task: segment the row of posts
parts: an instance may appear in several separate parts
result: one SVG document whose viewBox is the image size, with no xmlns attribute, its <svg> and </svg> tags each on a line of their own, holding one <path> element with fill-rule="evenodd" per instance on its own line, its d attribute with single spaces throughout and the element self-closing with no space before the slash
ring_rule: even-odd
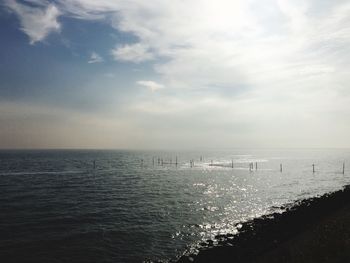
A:
<svg viewBox="0 0 350 263">
<path fill-rule="evenodd" d="M 164 162 L 162 158 L 157 158 L 157 164 L 163 166 L 164 164 L 168 164 L 173 165 L 172 160 L 171 158 L 169 163 Z M 254 162 L 250 162 L 252 163 L 249 163 L 249 171 L 250 171 L 254 170 Z M 342 174 L 345 174 L 345 162 L 343 162 L 342 169 Z M 191 159 L 190 162 L 190 166 L 191 168 L 194 167 L 194 159 Z M 314 174 L 315 172 L 315 164 L 312 164 L 312 170 Z M 258 162 L 255 162 L 255 170 L 259 170 L 258 169 Z M 280 164 L 280 172 L 283 172 L 283 164 Z M 155 164 L 155 159 L 153 156 L 152 163 L 154 167 Z M 234 161 L 232 160 L 231 164 L 231 168 L 234 168 Z M 178 165 L 177 156 L 174 164 L 177 166 Z M 203 157 L 201 155 L 200 157 L 200 161 L 203 161 Z M 211 160 L 210 166 L 213 166 L 213 160 Z M 93 166 L 94 164 L 94 169 L 96 168 L 96 164 L 94 160 Z M 141 159 L 141 164 L 143 167 L 143 159 Z"/>
<path fill-rule="evenodd" d="M 162 166 L 164 166 L 164 164 L 171 164 L 169 165 L 175 164 L 177 167 L 178 163 L 178 160 L 176 155 L 175 162 L 172 161 L 172 158 L 170 158 L 169 162 L 164 161 L 163 158 L 157 157 L 152 157 L 152 165 L 155 166 L 156 161 L 157 163 L 157 165 Z"/>
<path fill-rule="evenodd" d="M 169 165 L 175 164 L 176 167 L 178 164 L 178 159 L 176 155 L 175 162 L 173 163 L 171 157 L 169 161 L 170 162 L 164 162 L 163 158 L 156 157 L 158 158 L 153 157 L 152 160 L 152 165 L 155 166 L 155 162 L 157 161 L 157 164 L 160 166 L 164 166 L 164 164 L 171 164 Z M 249 165 L 249 171 L 250 171 L 254 170 L 254 162 L 250 162 Z M 342 174 L 345 174 L 345 162 L 343 162 L 342 169 Z M 191 168 L 194 167 L 194 159 L 191 159 L 190 162 L 190 166 Z M 93 160 L 93 168 L 95 171 L 96 167 L 96 160 Z M 312 164 L 312 170 L 314 174 L 315 172 L 315 164 Z M 255 170 L 259 170 L 258 169 L 258 162 L 255 162 Z M 280 172 L 283 172 L 283 166 L 284 165 L 280 164 Z M 141 159 L 141 166 L 142 168 L 144 164 L 144 160 L 142 159 Z M 231 168 L 234 168 L 234 161 L 232 160 L 231 164 Z M 200 155 L 200 159 L 201 163 L 203 161 L 203 157 L 201 156 Z M 211 160 L 210 166 L 213 166 L 213 160 Z"/>
<path fill-rule="evenodd" d="M 249 171 L 252 171 L 254 168 L 254 163 L 252 162 L 250 163 L 249 164 Z M 342 174 L 345 174 L 345 162 L 343 162 L 342 169 Z M 315 172 L 315 164 L 312 164 L 312 170 L 314 174 Z M 255 170 L 258 170 L 258 164 L 259 163 L 255 162 Z M 283 172 L 283 166 L 284 165 L 280 164 L 280 172 Z M 233 159 L 232 161 L 232 168 L 234 168 Z"/>
<path fill-rule="evenodd" d="M 157 157 L 152 157 L 152 165 L 155 166 L 156 162 L 158 166 L 164 166 L 166 164 L 173 165 L 173 163 L 176 167 L 179 163 L 178 162 L 178 158 L 176 155 L 175 160 L 175 162 L 172 161 L 172 158 L 170 158 L 169 162 L 164 161 L 163 158 Z M 190 162 L 190 166 L 191 168 L 194 167 L 194 159 L 191 159 Z M 203 161 L 203 157 L 201 155 L 199 161 L 201 162 Z M 142 163 L 143 165 L 143 161 L 142 159 Z"/>
<path fill-rule="evenodd" d="M 345 162 L 343 162 L 342 169 L 342 174 L 345 174 Z M 312 164 L 312 170 L 314 174 L 315 172 L 315 164 Z M 280 164 L 280 172 L 284 171 L 283 170 L 283 166 L 284 165 Z"/>
</svg>

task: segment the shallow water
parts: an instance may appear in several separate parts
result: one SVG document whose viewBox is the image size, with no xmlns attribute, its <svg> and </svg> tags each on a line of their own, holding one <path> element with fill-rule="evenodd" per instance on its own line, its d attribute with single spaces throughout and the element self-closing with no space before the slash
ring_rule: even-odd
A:
<svg viewBox="0 0 350 263">
<path fill-rule="evenodd" d="M 189 152 L 86 151 L 0 151 L 0 255 L 9 262 L 141 262 L 146 259 L 166 259 L 173 258 L 180 254 L 190 245 L 223 233 L 235 233 L 235 223 L 278 210 L 279 206 L 296 200 L 313 196 L 336 190 L 350 182 L 350 174 L 347 170 L 342 174 L 343 161 L 350 166 L 350 150 L 236 150 Z M 163 158 L 163 165 L 159 165 L 156 157 Z M 254 163 L 254 169 L 249 171 L 249 162 Z M 194 167 L 190 165 L 190 159 L 194 159 Z M 92 167 L 95 159 L 97 168 Z M 311 170 L 315 163 L 315 173 Z M 174 164 L 177 155 L 178 165 Z M 279 171 L 282 162 L 283 172 Z M 259 164 L 255 170 L 255 162 Z"/>
</svg>

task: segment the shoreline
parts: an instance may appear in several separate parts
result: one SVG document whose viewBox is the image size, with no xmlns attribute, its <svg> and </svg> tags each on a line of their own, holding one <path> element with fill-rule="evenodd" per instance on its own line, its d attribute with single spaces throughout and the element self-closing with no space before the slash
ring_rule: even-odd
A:
<svg viewBox="0 0 350 263">
<path fill-rule="evenodd" d="M 200 244 L 197 254 L 186 253 L 175 262 L 179 263 L 202 262 L 206 263 L 213 262 L 322 262 L 350 262 L 350 186 L 345 186 L 343 189 L 317 197 L 296 201 L 293 205 L 286 207 L 281 207 L 286 211 L 282 213 L 273 213 L 241 223 L 241 227 L 236 235 L 229 234 L 216 236 L 214 240 L 208 240 Z"/>
</svg>

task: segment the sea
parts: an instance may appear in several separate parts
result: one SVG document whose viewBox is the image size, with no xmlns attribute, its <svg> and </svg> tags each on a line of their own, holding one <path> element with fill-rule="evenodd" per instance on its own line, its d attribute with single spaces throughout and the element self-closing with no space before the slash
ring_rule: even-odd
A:
<svg viewBox="0 0 350 263">
<path fill-rule="evenodd" d="M 221 234 L 236 233 L 239 223 L 262 215 L 283 211 L 283 207 L 299 200 L 317 196 L 340 189 L 350 183 L 350 149 L 227 149 L 221 150 L 171 151 L 88 150 L 0 150 L 0 262 L 144 262 L 150 260 L 173 260 L 203 241 Z"/>
</svg>

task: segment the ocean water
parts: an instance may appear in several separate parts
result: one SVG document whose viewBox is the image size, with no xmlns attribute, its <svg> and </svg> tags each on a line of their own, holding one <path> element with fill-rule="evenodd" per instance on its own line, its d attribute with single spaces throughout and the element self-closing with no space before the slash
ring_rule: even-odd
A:
<svg viewBox="0 0 350 263">
<path fill-rule="evenodd" d="M 203 240 L 213 238 L 216 234 L 236 233 L 236 223 L 279 210 L 280 206 L 301 199 L 319 195 L 339 189 L 350 182 L 350 150 L 319 149 L 277 150 L 235 150 L 183 152 L 161 152 L 64 150 L 36 151 L 0 151 L 0 262 L 141 262 L 148 259 L 174 259 L 187 249 Z M 253 169 L 248 169 L 251 162 L 255 163 Z M 163 165 L 158 162 L 158 158 L 163 159 Z M 345 174 L 341 173 L 345 162 Z M 315 173 L 311 165 L 315 164 Z M 179 164 L 175 165 L 176 156 Z M 280 164 L 284 167 L 281 173 Z"/>
</svg>

